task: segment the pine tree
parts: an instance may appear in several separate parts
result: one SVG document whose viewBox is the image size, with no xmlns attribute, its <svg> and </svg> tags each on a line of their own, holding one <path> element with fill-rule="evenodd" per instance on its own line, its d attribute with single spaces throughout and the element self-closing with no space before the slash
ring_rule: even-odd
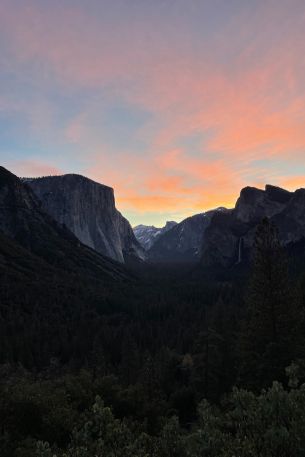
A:
<svg viewBox="0 0 305 457">
<path fill-rule="evenodd" d="M 254 246 L 254 262 L 252 276 L 245 299 L 247 307 L 245 320 L 242 327 L 240 338 L 240 378 L 242 383 L 248 387 L 255 388 L 270 385 L 273 380 L 285 380 L 285 368 L 298 354 L 300 333 L 299 329 L 300 315 L 299 304 L 292 289 L 288 271 L 288 262 L 284 251 L 279 241 L 278 232 L 276 228 L 266 217 L 257 228 Z"/>
</svg>

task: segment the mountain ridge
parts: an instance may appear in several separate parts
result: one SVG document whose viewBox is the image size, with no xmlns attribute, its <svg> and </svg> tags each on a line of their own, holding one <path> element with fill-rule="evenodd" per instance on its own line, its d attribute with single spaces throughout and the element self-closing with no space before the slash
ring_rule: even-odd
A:
<svg viewBox="0 0 305 457">
<path fill-rule="evenodd" d="M 219 208 L 194 215 L 187 218 L 177 224 L 168 231 L 162 234 L 153 246 L 148 250 L 148 260 L 152 262 L 194 262 L 199 261 L 201 253 L 202 244 L 204 241 L 204 234 L 206 229 L 209 224 L 214 212 L 221 211 L 228 211 L 224 208 Z"/>
<path fill-rule="evenodd" d="M 267 217 L 275 224 L 278 230 L 280 240 L 284 246 L 298 241 L 305 237 L 305 189 L 301 188 L 291 192 L 276 186 L 267 184 L 263 190 L 248 186 L 242 189 L 234 207 L 231 211 L 223 214 L 215 214 L 206 232 L 201 259 L 201 264 L 206 267 L 218 265 L 222 267 L 229 268 L 242 261 L 248 261 L 252 250 L 256 228 L 262 219 Z"/>
<path fill-rule="evenodd" d="M 97 226 L 90 229 L 99 231 L 100 238 L 104 237 L 104 247 L 97 250 L 105 251 L 108 239 L 112 240 L 112 249 L 119 249 L 119 261 L 125 260 L 130 255 L 134 258 L 155 263 L 163 262 L 198 262 L 205 267 L 220 265 L 227 268 L 248 258 L 251 251 L 257 224 L 265 217 L 270 218 L 278 227 L 280 238 L 283 244 L 295 243 L 305 236 L 305 190 L 301 188 L 294 191 L 289 191 L 278 186 L 266 184 L 264 188 L 249 186 L 243 187 L 233 209 L 220 208 L 191 216 L 178 223 L 170 221 L 163 227 L 148 226 L 141 224 L 132 229 L 127 220 L 116 210 L 113 188 L 93 181 L 81 175 L 71 173 L 66 175 L 38 178 L 24 178 L 25 182 L 31 187 L 42 202 L 42 207 L 54 216 L 54 210 L 53 203 L 59 201 L 52 195 L 54 187 L 41 185 L 50 181 L 59 182 L 69 180 L 80 182 L 86 199 L 91 202 L 89 206 L 95 203 L 91 196 L 86 194 L 86 184 L 90 187 L 97 187 L 104 196 L 104 206 L 100 205 L 98 209 L 108 223 L 100 228 L 100 224 L 104 221 L 92 221 Z M 78 231 L 71 222 L 66 225 L 67 219 L 66 215 L 57 213 L 55 218 L 62 224 L 68 226 L 79 239 L 95 249 L 97 245 L 86 237 L 89 233 Z M 61 210 L 69 213 L 69 209 L 65 208 L 61 202 Z M 56 186 L 56 193 L 61 191 L 60 186 Z M 78 192 L 76 198 L 82 197 Z M 111 221 L 114 213 L 116 217 Z"/>
<path fill-rule="evenodd" d="M 129 277 L 128 273 L 123 269 L 121 265 L 101 255 L 84 245 L 65 227 L 61 225 L 43 210 L 41 203 L 28 184 L 23 183 L 17 176 L 0 166 L 0 231 L 4 237 L 8 237 L 31 254 L 40 258 L 52 267 L 72 273 L 77 273 L 92 276 L 98 279 L 109 278 L 116 279 Z"/>
<path fill-rule="evenodd" d="M 178 223 L 174 221 L 167 221 L 164 227 L 157 227 L 153 225 L 148 226 L 144 224 L 140 224 L 132 228 L 137 239 L 146 251 L 149 250 L 162 235 L 173 228 Z"/>
</svg>

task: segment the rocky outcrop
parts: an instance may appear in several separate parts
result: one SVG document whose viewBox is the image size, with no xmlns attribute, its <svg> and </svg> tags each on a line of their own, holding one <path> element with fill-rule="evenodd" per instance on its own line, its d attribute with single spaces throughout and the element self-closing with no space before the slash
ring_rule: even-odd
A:
<svg viewBox="0 0 305 457">
<path fill-rule="evenodd" d="M 242 190 L 239 198 L 234 209 L 222 214 L 215 214 L 212 219 L 210 224 L 206 231 L 202 254 L 202 264 L 207 267 L 212 266 L 231 267 L 249 259 L 253 245 L 254 238 L 257 226 L 264 217 L 268 217 L 278 228 L 280 239 L 283 245 L 297 242 L 305 236 L 305 190 L 302 189 L 292 192 L 273 186 L 267 185 L 264 190 L 247 187 Z"/>
<path fill-rule="evenodd" d="M 177 224 L 177 222 L 171 221 L 167 221 L 165 226 L 161 228 L 158 228 L 154 226 L 140 225 L 133 228 L 134 233 L 137 239 L 142 246 L 146 251 L 150 249 L 163 234 L 167 232 Z"/>
<path fill-rule="evenodd" d="M 73 174 L 69 174 L 61 176 L 56 176 L 33 179 L 27 179 L 27 182 L 41 202 L 43 209 L 56 220 L 73 232 L 80 241 L 100 253 L 120 262 L 124 262 L 128 257 L 144 258 L 144 251 L 136 239 L 129 223 L 116 208 L 113 189 L 104 185 L 95 182 L 82 176 Z"/>
<path fill-rule="evenodd" d="M 246 223 L 251 223 L 254 221 L 260 220 L 264 217 L 268 217 L 270 218 L 282 211 L 291 198 L 291 193 L 283 189 L 268 185 L 267 184 L 265 190 L 249 187 L 242 189 L 241 193 L 236 205 L 234 214 L 239 221 Z"/>
<path fill-rule="evenodd" d="M 227 211 L 223 208 L 218 208 L 218 209 L 195 215 L 184 220 L 165 233 L 161 235 L 148 252 L 148 259 L 152 262 L 194 262 L 199 260 L 202 252 L 202 246 L 204 242 L 205 232 L 210 223 L 211 219 L 215 212 L 222 212 Z"/>
<path fill-rule="evenodd" d="M 124 279 L 130 277 L 121 265 L 99 254 L 82 244 L 68 229 L 57 222 L 43 210 L 41 202 L 28 185 L 4 168 L 0 166 L 0 233 L 12 240 L 22 247 L 29 256 L 37 258 L 37 262 L 42 261 L 52 267 L 56 272 L 60 271 L 89 276 L 93 276 L 99 280 L 104 279 Z M 19 267 L 21 270 L 26 260 L 22 260 Z"/>
</svg>

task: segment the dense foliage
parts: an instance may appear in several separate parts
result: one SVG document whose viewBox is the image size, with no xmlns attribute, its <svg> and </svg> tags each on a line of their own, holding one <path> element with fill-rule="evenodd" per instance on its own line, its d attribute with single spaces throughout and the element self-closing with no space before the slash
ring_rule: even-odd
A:
<svg viewBox="0 0 305 457">
<path fill-rule="evenodd" d="M 302 276 L 289 274 L 289 260 L 279 243 L 276 229 L 265 219 L 257 230 L 255 256 L 250 281 L 237 277 L 224 281 L 208 280 L 190 272 L 181 275 L 150 271 L 140 280 L 106 288 L 93 279 L 61 275 L 52 270 L 43 271 L 44 264 L 38 270 L 34 259 L 28 258 L 24 269 L 12 264 L 2 268 L 3 260 L 0 255 L 1 286 L 0 291 L 0 457 L 72 457 L 220 456 L 300 456 L 305 454 L 304 428 L 305 386 L 301 383 L 305 345 L 304 338 L 304 283 Z M 0 244 L 0 251 L 9 248 Z M 285 373 L 288 366 L 289 382 Z"/>
</svg>

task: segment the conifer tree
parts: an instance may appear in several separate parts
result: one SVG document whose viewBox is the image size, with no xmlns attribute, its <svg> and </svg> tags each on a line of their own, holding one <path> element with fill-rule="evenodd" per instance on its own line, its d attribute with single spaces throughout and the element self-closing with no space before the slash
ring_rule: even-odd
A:
<svg viewBox="0 0 305 457">
<path fill-rule="evenodd" d="M 288 270 L 288 262 L 284 251 L 280 243 L 277 229 L 266 217 L 259 225 L 256 232 L 254 247 L 254 258 L 252 275 L 245 299 L 246 305 L 246 317 L 242 327 L 240 338 L 240 379 L 243 384 L 254 389 L 270 385 L 273 380 L 285 380 L 285 367 L 289 365 L 292 360 L 298 356 L 299 341 L 300 337 L 299 325 L 301 314 L 298 301 L 292 288 Z"/>
</svg>

